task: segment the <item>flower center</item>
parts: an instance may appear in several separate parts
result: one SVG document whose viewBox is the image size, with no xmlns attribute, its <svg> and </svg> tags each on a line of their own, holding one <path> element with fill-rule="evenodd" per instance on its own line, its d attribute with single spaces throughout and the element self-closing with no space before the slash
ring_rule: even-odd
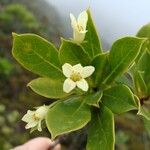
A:
<svg viewBox="0 0 150 150">
<path fill-rule="evenodd" d="M 40 119 L 40 117 L 34 113 L 33 115 L 33 119 L 36 121 L 39 121 Z"/>
<path fill-rule="evenodd" d="M 71 79 L 75 82 L 78 81 L 80 81 L 82 78 L 79 72 L 73 72 L 70 78 Z"/>
<path fill-rule="evenodd" d="M 78 24 L 77 27 L 79 31 L 79 32 L 84 31 L 83 27 L 82 26 Z"/>
</svg>

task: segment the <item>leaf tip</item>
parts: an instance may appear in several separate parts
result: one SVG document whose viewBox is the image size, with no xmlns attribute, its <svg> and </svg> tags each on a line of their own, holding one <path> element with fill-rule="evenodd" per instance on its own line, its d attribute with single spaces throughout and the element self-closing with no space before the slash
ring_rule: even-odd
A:
<svg viewBox="0 0 150 150">
<path fill-rule="evenodd" d="M 30 82 L 25 86 L 30 87 L 31 87 L 31 82 Z"/>
<path fill-rule="evenodd" d="M 12 31 L 12 36 L 15 37 L 19 36 L 17 33 L 13 32 Z"/>
<path fill-rule="evenodd" d="M 60 37 L 61 42 L 65 41 L 66 40 L 62 37 Z"/>
</svg>

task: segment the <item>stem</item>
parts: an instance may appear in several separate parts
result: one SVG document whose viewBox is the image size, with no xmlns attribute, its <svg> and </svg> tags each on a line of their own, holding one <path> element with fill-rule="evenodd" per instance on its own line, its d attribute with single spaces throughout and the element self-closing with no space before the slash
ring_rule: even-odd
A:
<svg viewBox="0 0 150 150">
<path fill-rule="evenodd" d="M 143 105 L 145 101 L 149 101 L 150 99 L 150 95 L 145 97 L 140 98 L 141 105 Z"/>
</svg>

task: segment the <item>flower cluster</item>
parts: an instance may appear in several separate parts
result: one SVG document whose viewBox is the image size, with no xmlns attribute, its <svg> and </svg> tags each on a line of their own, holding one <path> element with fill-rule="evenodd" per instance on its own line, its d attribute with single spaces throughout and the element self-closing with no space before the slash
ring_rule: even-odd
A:
<svg viewBox="0 0 150 150">
<path fill-rule="evenodd" d="M 35 111 L 28 110 L 27 112 L 28 113 L 24 115 L 22 119 L 23 121 L 27 123 L 28 124 L 24 127 L 27 129 L 34 128 L 32 129 L 37 129 L 38 131 L 42 131 L 41 125 L 42 121 L 43 120 L 44 120 L 47 113 L 49 107 L 44 105 L 43 106 L 37 107 Z"/>
<path fill-rule="evenodd" d="M 62 87 L 64 92 L 68 93 L 72 91 L 73 89 L 77 87 L 84 91 L 88 91 L 89 86 L 87 81 L 84 79 L 88 77 L 94 72 L 95 68 L 92 66 L 87 66 L 83 67 L 81 64 L 77 64 L 73 66 L 72 67 L 69 63 L 65 63 L 62 67 L 63 73 L 67 78 L 64 82 L 63 87 Z M 86 28 L 88 19 L 88 16 L 86 11 L 84 11 L 80 13 L 77 19 L 75 17 L 72 13 L 71 15 L 70 13 L 71 25 L 73 29 L 73 41 L 78 44 L 82 43 L 84 41 L 86 32 L 87 32 Z M 44 120 L 48 110 L 48 106 L 43 105 L 43 106 L 38 107 L 35 111 L 28 110 L 27 112 L 28 113 L 23 116 L 22 120 L 28 124 L 24 127 L 27 129 L 31 129 L 30 128 L 35 130 L 36 128 L 38 131 L 42 131 L 41 124 L 43 120 Z"/>
</svg>

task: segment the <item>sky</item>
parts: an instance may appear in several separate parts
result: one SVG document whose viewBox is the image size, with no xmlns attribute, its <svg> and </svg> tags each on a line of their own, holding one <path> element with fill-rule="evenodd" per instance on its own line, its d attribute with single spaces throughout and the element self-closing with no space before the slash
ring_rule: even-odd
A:
<svg viewBox="0 0 150 150">
<path fill-rule="evenodd" d="M 54 6 L 59 13 L 61 18 L 63 21 L 63 25 L 64 29 L 63 30 L 64 36 L 68 37 L 71 36 L 71 32 L 70 21 L 69 16 L 70 12 L 76 15 L 77 16 L 80 12 L 84 10 L 90 6 L 92 13 L 94 19 L 99 33 L 101 38 L 103 39 L 103 46 L 105 49 L 110 48 L 110 47 L 115 40 L 124 36 L 131 35 L 131 36 L 136 34 L 139 29 L 145 24 L 150 22 L 150 0 L 47 0 L 50 4 Z"/>
</svg>

